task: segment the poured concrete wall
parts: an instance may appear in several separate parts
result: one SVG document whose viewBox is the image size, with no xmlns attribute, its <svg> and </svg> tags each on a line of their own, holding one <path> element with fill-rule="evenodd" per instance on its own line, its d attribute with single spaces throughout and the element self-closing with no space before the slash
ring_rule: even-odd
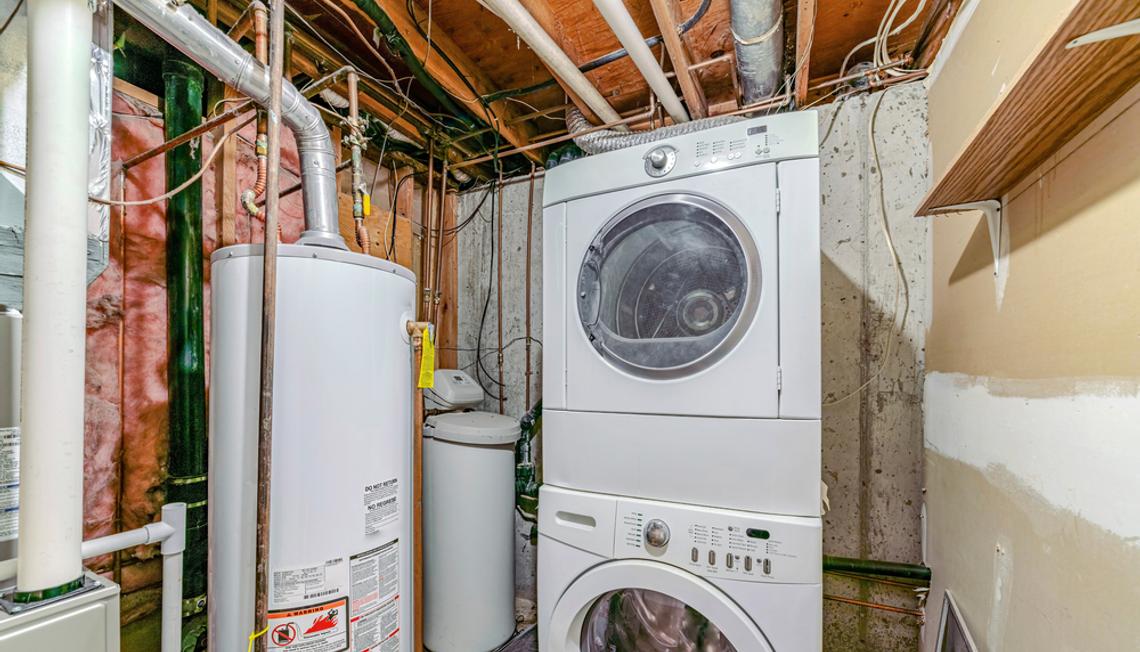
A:
<svg viewBox="0 0 1140 652">
<path fill-rule="evenodd" d="M 876 96 L 857 98 L 820 109 L 821 161 L 824 401 L 833 402 L 867 385 L 849 398 L 824 408 L 824 480 L 830 487 L 831 510 L 825 518 L 824 545 L 826 554 L 920 562 L 920 515 L 922 484 L 922 386 L 924 337 L 929 306 L 927 300 L 928 222 L 912 217 L 914 208 L 927 189 L 929 158 L 926 136 L 926 99 L 923 87 L 914 85 L 893 89 L 883 96 L 874 131 L 884 174 L 874 164 L 867 130 Z M 510 343 L 504 355 L 508 415 L 522 414 L 523 368 L 522 311 L 528 183 L 524 180 L 506 187 L 504 210 L 504 343 Z M 497 376 L 495 275 L 489 259 L 493 233 L 489 228 L 491 200 L 460 235 L 460 343 L 466 349 L 474 349 L 490 272 L 492 292 L 483 331 L 483 360 L 493 379 Z M 916 618 L 829 602 L 825 604 L 825 647 L 835 652 L 917 650 L 919 629 Z M 909 591 L 829 579 L 826 592 L 913 608 L 919 605 Z M 889 222 L 910 291 L 910 306 L 901 338 L 892 336 L 902 322 L 903 298 L 895 302 L 896 276 L 882 233 L 880 211 L 880 178 Z M 534 557 L 528 540 L 530 525 L 519 521 L 517 575 L 520 596 L 534 598 Z M 540 181 L 535 191 L 533 336 L 541 338 Z M 471 214 L 483 194 L 479 189 L 461 197 L 459 221 Z M 460 365 L 473 365 L 474 350 L 460 351 Z M 497 410 L 497 400 L 486 400 L 484 409 Z M 536 371 L 540 348 L 534 344 Z M 892 314 L 900 314 L 892 328 Z"/>
<path fill-rule="evenodd" d="M 1140 192 L 1140 90 L 1138 85 L 1005 196 L 1010 251 L 1004 288 L 994 281 L 987 229 L 981 216 L 970 214 L 935 218 L 932 281 L 935 311 L 928 339 L 928 373 L 925 389 L 929 560 L 936 573 L 931 607 L 940 607 L 945 590 L 952 592 L 981 650 L 1140 650 L 1140 627 L 1135 616 L 1140 595 L 1140 510 L 1135 497 L 1140 488 L 1140 312 L 1140 231 L 1136 229 Z M 927 639 L 932 650 L 937 618 L 930 622 Z M 937 107 L 941 113 L 954 110 L 951 104 Z M 995 40 L 990 55 L 1001 50 Z"/>
</svg>

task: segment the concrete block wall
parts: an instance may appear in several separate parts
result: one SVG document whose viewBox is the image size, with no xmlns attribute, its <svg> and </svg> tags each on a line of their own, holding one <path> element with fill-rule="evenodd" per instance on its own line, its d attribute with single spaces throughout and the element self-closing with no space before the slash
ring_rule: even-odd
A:
<svg viewBox="0 0 1140 652">
<path fill-rule="evenodd" d="M 823 330 L 823 389 L 825 402 L 840 402 L 824 407 L 823 440 L 824 481 L 829 485 L 831 511 L 825 516 L 824 545 L 825 554 L 921 562 L 923 350 L 928 311 L 927 271 L 930 245 L 927 221 L 913 217 L 913 210 L 929 186 L 929 151 L 926 132 L 926 95 L 922 85 L 906 85 L 879 95 L 858 97 L 820 108 L 821 159 Z M 497 378 L 495 271 L 490 262 L 495 233 L 491 228 L 492 203 L 489 197 L 460 237 L 459 360 L 473 374 L 479 326 L 490 286 L 481 350 L 486 370 Z M 503 209 L 504 371 L 507 415 L 523 414 L 523 320 L 528 183 L 525 178 L 505 186 Z M 825 603 L 825 649 L 838 652 L 917 650 L 920 626 L 914 617 L 829 601 Z M 908 590 L 828 578 L 825 592 L 915 609 L 918 601 Z M 535 182 L 531 263 L 533 336 L 541 340 L 541 182 Z M 517 522 L 516 577 L 519 597 L 534 599 L 534 552 L 529 543 L 530 523 Z M 900 291 L 896 310 L 896 274 L 884 239 L 880 209 L 880 179 L 886 215 L 909 291 L 909 307 L 903 324 L 904 294 Z M 460 198 L 459 221 L 474 213 L 485 191 L 476 189 Z M 882 170 L 874 163 L 868 133 L 871 112 L 881 100 L 874 132 Z M 533 344 L 534 372 L 540 372 L 540 346 Z M 498 400 L 487 398 L 483 408 L 497 412 Z M 540 384 L 535 376 L 532 395 L 536 401 Z M 839 401 L 865 384 L 863 390 Z"/>
</svg>

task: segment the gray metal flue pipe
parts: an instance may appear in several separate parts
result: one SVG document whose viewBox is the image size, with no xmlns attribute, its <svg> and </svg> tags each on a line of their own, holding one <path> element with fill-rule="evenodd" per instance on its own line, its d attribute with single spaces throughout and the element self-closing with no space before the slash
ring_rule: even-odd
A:
<svg viewBox="0 0 1140 652">
<path fill-rule="evenodd" d="M 115 0 L 115 4 L 198 64 L 261 106 L 268 106 L 270 98 L 270 77 L 268 69 L 221 30 L 211 24 L 188 4 L 157 0 Z M 281 120 L 294 134 L 298 147 L 302 179 L 304 211 L 306 227 L 298 243 L 343 249 L 347 248 L 339 232 L 336 174 L 333 142 L 319 112 L 291 83 L 283 83 Z"/>
</svg>

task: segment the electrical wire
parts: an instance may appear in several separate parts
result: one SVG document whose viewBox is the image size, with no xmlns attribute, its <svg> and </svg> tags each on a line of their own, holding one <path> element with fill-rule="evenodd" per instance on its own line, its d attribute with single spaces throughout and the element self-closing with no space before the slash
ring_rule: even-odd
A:
<svg viewBox="0 0 1140 652">
<path fill-rule="evenodd" d="M 889 91 L 885 90 L 877 96 L 869 118 L 868 137 L 874 164 L 879 176 L 879 185 L 880 223 L 886 245 L 890 254 L 896 277 L 895 295 L 891 318 L 891 327 L 887 334 L 881 362 L 877 370 L 859 387 L 838 399 L 822 403 L 824 407 L 836 406 L 859 394 L 882 375 L 890 361 L 894 340 L 903 335 L 910 307 L 910 298 L 909 289 L 899 256 L 888 224 L 884 174 L 879 158 L 875 136 L 876 117 L 883 100 Z M 895 326 L 898 321 L 900 293 L 904 300 L 904 306 L 901 323 Z"/>
<path fill-rule="evenodd" d="M 14 8 L 0 28 L 0 35 L 3 35 L 22 7 L 24 0 L 18 0 Z"/>
</svg>

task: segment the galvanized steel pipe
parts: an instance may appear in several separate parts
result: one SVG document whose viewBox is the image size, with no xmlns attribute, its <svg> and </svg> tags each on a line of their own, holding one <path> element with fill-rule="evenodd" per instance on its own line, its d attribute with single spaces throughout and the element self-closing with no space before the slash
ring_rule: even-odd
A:
<svg viewBox="0 0 1140 652">
<path fill-rule="evenodd" d="M 118 6 L 204 68 L 261 106 L 268 106 L 270 98 L 270 71 L 221 30 L 212 25 L 189 4 L 178 4 L 161 0 L 114 0 Z M 300 158 L 306 228 L 298 243 L 347 249 L 339 230 L 337 189 L 333 143 L 319 111 L 290 83 L 283 83 L 281 115 L 276 117 L 294 133 Z"/>
</svg>

